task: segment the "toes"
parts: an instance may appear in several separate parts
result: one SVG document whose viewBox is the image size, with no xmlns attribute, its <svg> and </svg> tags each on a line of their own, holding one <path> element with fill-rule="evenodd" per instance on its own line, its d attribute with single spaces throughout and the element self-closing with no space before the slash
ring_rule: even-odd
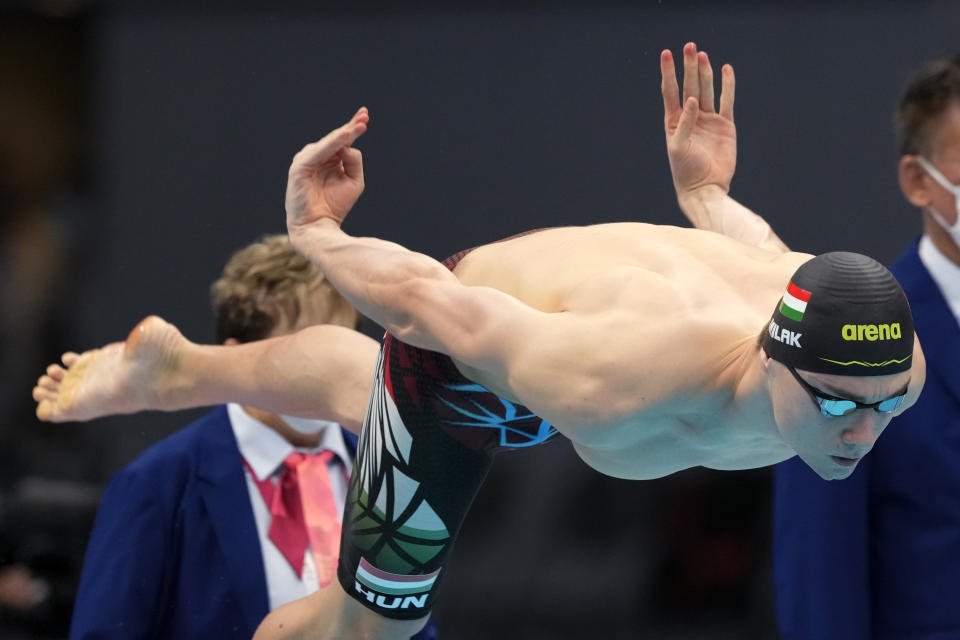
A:
<svg viewBox="0 0 960 640">
<path fill-rule="evenodd" d="M 53 380 L 59 383 L 63 380 L 65 374 L 65 370 L 59 365 L 55 364 L 51 364 L 47 369 L 47 375 Z"/>
<path fill-rule="evenodd" d="M 38 403 L 36 411 L 37 418 L 42 421 L 52 421 L 53 417 L 53 403 L 48 401 L 42 401 Z"/>
<path fill-rule="evenodd" d="M 79 357 L 79 354 L 72 352 L 67 352 L 62 355 L 61 359 L 64 365 L 69 368 L 74 364 Z"/>
<path fill-rule="evenodd" d="M 55 380 L 49 376 L 45 375 L 39 378 L 37 383 L 37 387 L 41 388 L 48 391 L 55 392 L 59 387 L 59 383 Z"/>
<path fill-rule="evenodd" d="M 32 396 L 34 400 L 38 402 L 51 402 L 55 399 L 55 395 L 50 391 L 39 386 L 33 388 Z"/>
</svg>

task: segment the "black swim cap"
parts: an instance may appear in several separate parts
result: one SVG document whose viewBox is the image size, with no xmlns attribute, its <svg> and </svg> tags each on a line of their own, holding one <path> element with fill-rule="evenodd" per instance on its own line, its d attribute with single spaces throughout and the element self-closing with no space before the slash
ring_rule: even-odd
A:
<svg viewBox="0 0 960 640">
<path fill-rule="evenodd" d="M 867 256 L 845 252 L 833 252 L 820 255 L 803 264 L 793 275 L 784 295 L 774 312 L 763 338 L 763 348 L 771 358 L 796 368 L 818 373 L 859 376 L 887 375 L 909 370 L 912 364 L 914 333 L 912 317 L 907 299 L 898 282 L 884 266 Z"/>
</svg>

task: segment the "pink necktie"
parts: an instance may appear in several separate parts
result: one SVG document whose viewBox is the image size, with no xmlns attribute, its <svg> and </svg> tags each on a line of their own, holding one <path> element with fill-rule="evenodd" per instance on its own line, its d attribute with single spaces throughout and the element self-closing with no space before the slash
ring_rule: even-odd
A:
<svg viewBox="0 0 960 640">
<path fill-rule="evenodd" d="M 302 569 L 304 554 L 308 544 L 308 537 L 306 533 L 297 472 L 294 465 L 290 465 L 290 455 L 284 462 L 284 467 L 276 487 L 268 478 L 261 482 L 256 482 L 271 514 L 271 518 L 268 537 L 287 560 L 298 576 L 302 576 Z"/>
<path fill-rule="evenodd" d="M 289 454 L 285 460 L 278 484 L 274 485 L 270 478 L 260 481 L 246 459 L 244 464 L 258 488 L 271 514 L 268 536 L 301 579 L 305 552 L 308 544 L 313 552 L 318 574 L 318 582 L 321 588 L 330 583 L 336 572 L 340 538 L 340 523 L 327 466 L 334 455 L 332 451 L 326 450 L 316 455 L 306 455 L 296 452 Z"/>
<path fill-rule="evenodd" d="M 316 455 L 308 456 L 294 452 L 286 459 L 285 464 L 295 468 L 298 474 L 302 508 L 311 550 L 316 564 L 319 585 L 322 589 L 333 580 L 336 573 L 339 552 L 341 529 L 340 521 L 331 485 L 328 465 L 334 455 L 332 451 L 326 450 Z"/>
</svg>

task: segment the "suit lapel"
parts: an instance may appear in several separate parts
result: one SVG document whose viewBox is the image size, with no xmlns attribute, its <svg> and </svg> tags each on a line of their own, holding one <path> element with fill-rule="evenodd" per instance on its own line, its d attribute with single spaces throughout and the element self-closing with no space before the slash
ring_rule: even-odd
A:
<svg viewBox="0 0 960 640">
<path fill-rule="evenodd" d="M 924 349 L 928 372 L 936 374 L 953 397 L 960 403 L 960 376 L 956 375 L 956 365 L 960 360 L 960 327 L 937 286 L 919 258 L 918 245 L 916 241 L 893 266 L 892 270 L 907 294 L 913 314 L 916 332 Z"/>
<path fill-rule="evenodd" d="M 211 429 L 202 451 L 198 452 L 200 459 L 198 475 L 201 480 L 201 492 L 226 563 L 251 629 L 255 629 L 269 611 L 269 607 L 262 553 L 243 470 L 242 461 L 225 406 L 219 408 L 221 415 L 216 429 Z"/>
<path fill-rule="evenodd" d="M 352 459 L 356 458 L 356 450 L 358 441 L 358 437 L 354 434 L 341 427 L 342 432 L 345 444 Z"/>
</svg>

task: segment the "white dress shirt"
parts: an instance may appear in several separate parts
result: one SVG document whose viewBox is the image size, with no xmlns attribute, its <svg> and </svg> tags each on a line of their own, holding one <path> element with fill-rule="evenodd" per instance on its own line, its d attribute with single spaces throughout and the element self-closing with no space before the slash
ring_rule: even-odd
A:
<svg viewBox="0 0 960 640">
<path fill-rule="evenodd" d="M 927 235 L 923 235 L 919 244 L 919 257 L 941 292 L 956 320 L 960 323 L 960 267 L 941 253 Z"/>
<path fill-rule="evenodd" d="M 346 474 L 352 464 L 339 424 L 330 422 L 322 429 L 319 446 L 312 449 L 296 448 L 275 431 L 252 417 L 238 404 L 228 404 L 227 409 L 233 431 L 241 454 L 261 482 L 268 477 L 277 482 L 283 461 L 294 451 L 310 454 L 329 449 L 335 454 L 328 466 L 331 483 L 338 512 L 342 521 L 347 485 Z M 309 550 L 305 555 L 301 579 L 268 536 L 271 516 L 255 481 L 245 467 L 245 477 L 257 528 L 265 570 L 270 611 L 288 602 L 310 595 L 319 588 L 315 562 Z"/>
</svg>

